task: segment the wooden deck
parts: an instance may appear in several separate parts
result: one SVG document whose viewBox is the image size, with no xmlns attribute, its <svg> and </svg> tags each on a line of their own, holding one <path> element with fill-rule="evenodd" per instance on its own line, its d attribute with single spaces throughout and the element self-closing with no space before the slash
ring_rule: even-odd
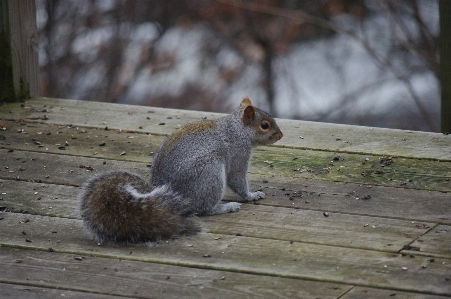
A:
<svg viewBox="0 0 451 299">
<path fill-rule="evenodd" d="M 56 99 L 38 98 L 22 103 L 0 106 L 0 298 L 77 298 L 85 296 L 91 298 L 289 298 L 451 298 L 451 135 L 284 120 L 278 121 L 285 137 L 275 145 L 255 150 L 249 177 L 253 190 L 262 189 L 268 197 L 253 204 L 245 204 L 240 212 L 202 218 L 206 233 L 150 246 L 101 246 L 86 238 L 76 212 L 79 184 L 102 170 L 129 169 L 148 178 L 152 155 L 166 136 L 183 124 L 204 118 L 218 118 L 218 114 Z M 230 191 L 225 199 L 237 199 Z"/>
</svg>

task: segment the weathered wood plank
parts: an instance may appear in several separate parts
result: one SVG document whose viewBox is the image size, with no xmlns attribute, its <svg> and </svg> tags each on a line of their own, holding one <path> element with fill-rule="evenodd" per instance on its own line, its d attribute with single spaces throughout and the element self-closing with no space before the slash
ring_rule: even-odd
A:
<svg viewBox="0 0 451 299">
<path fill-rule="evenodd" d="M 284 278 L 191 268 L 169 265 L 150 263 L 86 256 L 81 260 L 74 259 L 74 254 L 64 254 L 60 253 L 7 248 L 3 246 L 0 250 L 0 281 L 31 286 L 41 286 L 46 288 L 88 292 L 90 297 L 95 293 L 99 294 L 146 298 L 257 298 L 261 297 L 284 298 L 336 298 L 350 289 L 349 285 Z"/>
<path fill-rule="evenodd" d="M 407 292 L 388 290 L 370 288 L 360 287 L 355 287 L 349 292 L 344 295 L 339 299 L 359 299 L 363 298 L 380 299 L 392 298 L 401 299 L 443 299 L 446 297 L 424 294 Z"/>
<path fill-rule="evenodd" d="M 265 199 L 257 202 L 258 204 L 280 206 L 327 212 L 373 216 L 447 224 L 451 224 L 451 202 L 447 193 L 408 189 L 337 183 L 298 178 L 292 178 L 250 174 L 251 190 L 262 189 L 267 195 Z M 45 192 L 45 188 L 35 185 L 16 185 L 8 182 L 19 177 L 22 181 L 41 182 L 45 184 L 72 185 L 78 186 L 90 177 L 100 172 L 109 170 L 126 169 L 136 172 L 144 178 L 149 179 L 149 168 L 143 163 L 116 161 L 105 161 L 100 159 L 37 153 L 31 153 L 18 151 L 10 152 L 0 149 L 0 176 L 14 193 L 9 196 L 1 196 L 13 200 L 22 196 L 24 190 L 31 191 L 39 188 Z M 240 199 L 232 192 L 227 190 L 225 198 L 230 201 Z M 77 190 L 70 190 L 72 198 L 76 198 Z M 52 198 L 61 196 L 60 190 L 54 195 L 48 195 Z M 86 170 L 85 166 L 93 167 L 95 171 Z M 4 186 L 4 192 L 9 190 Z"/>
<path fill-rule="evenodd" d="M 285 137 L 275 145 L 290 147 L 329 151 L 360 153 L 433 159 L 451 161 L 451 135 L 377 128 L 288 120 L 278 120 Z M 141 132 L 166 135 L 171 133 L 181 125 L 206 118 L 213 119 L 223 116 L 222 114 L 126 105 L 118 105 L 107 103 L 88 102 L 46 98 L 36 98 L 28 101 L 25 107 L 12 103 L 0 108 L 0 117 L 6 119 L 33 121 L 61 124 L 71 124 L 75 126 L 86 126 L 102 128 L 135 130 Z M 48 116 L 48 120 L 42 121 L 44 115 Z"/>
<path fill-rule="evenodd" d="M 432 228 L 435 224 L 426 222 L 416 223 L 409 220 L 402 220 L 338 213 L 334 213 L 325 218 L 322 211 L 317 211 L 246 204 L 239 212 L 209 217 L 201 217 L 207 231 L 219 234 L 229 234 L 271 239 L 337 246 L 394 252 L 399 251 Z M 78 203 L 75 196 L 78 189 L 73 187 L 10 181 L 3 181 L 0 191 L 4 193 L 2 203 L 6 209 L 19 212 L 42 215 L 77 218 L 77 209 Z"/>
<path fill-rule="evenodd" d="M 426 234 L 417 239 L 412 245 L 412 248 L 424 254 L 431 254 L 438 257 L 451 257 L 451 225 L 438 225 L 431 230 Z"/>
<path fill-rule="evenodd" d="M 417 221 L 435 222 L 447 224 L 451 224 L 451 204 L 449 193 L 378 186 L 372 186 L 348 183 L 343 183 L 309 180 L 292 181 L 286 178 L 273 177 L 268 179 L 264 176 L 251 176 L 253 180 L 250 185 L 255 189 L 261 188 L 267 195 L 264 200 L 259 201 L 258 204 L 273 205 L 312 210 L 376 216 Z M 226 199 L 231 200 L 232 198 L 226 194 Z"/>
<path fill-rule="evenodd" d="M 352 154 L 344 153 L 336 154 L 325 151 L 318 151 L 269 147 L 256 148 L 250 171 L 254 173 L 268 173 L 294 177 L 312 177 L 319 179 L 354 182 L 368 184 L 378 184 L 389 186 L 445 191 L 451 191 L 451 163 L 421 159 L 392 158 L 362 154 Z M 3 140 L 0 140 L 0 146 L 6 149 L 21 149 L 29 151 L 47 152 L 61 154 L 87 156 L 109 159 L 126 160 L 145 162 L 151 161 L 149 154 L 156 151 L 165 138 L 161 136 L 151 136 L 144 134 L 137 134 L 127 131 L 120 133 L 116 130 L 88 129 L 70 126 L 25 123 L 12 121 L 5 121 L 2 125 L 6 130 L 2 132 Z"/>
<path fill-rule="evenodd" d="M 0 146 L 7 149 L 24 150 L 32 152 L 52 153 L 57 154 L 83 156 L 119 160 L 124 160 L 150 163 L 153 158 L 149 155 L 157 150 L 166 137 L 146 134 L 138 134 L 134 132 L 76 127 L 52 124 L 31 123 L 12 121 L 4 121 L 2 124 L 6 130 L 0 133 L 3 135 L 3 140 L 0 140 Z"/>
<path fill-rule="evenodd" d="M 255 206 L 246 205 L 240 212 L 227 215 L 205 217 L 201 218 L 207 225 L 208 231 L 212 233 L 227 234 L 278 240 L 286 240 L 290 242 L 298 242 L 383 251 L 397 253 L 435 225 L 431 223 L 423 223 L 419 225 L 410 221 L 336 213 L 325 217 L 323 211 L 314 211 L 253 205 Z M 446 255 L 447 251 L 442 251 L 442 255 Z M 446 256 L 451 259 L 451 253 Z"/>
<path fill-rule="evenodd" d="M 310 178 L 335 181 L 360 183 L 370 185 L 382 185 L 387 186 L 451 192 L 451 162 L 432 161 L 421 159 L 397 158 L 362 154 L 334 153 L 319 151 L 266 147 L 256 150 L 252 162 L 250 172 L 278 176 L 284 176 L 292 181 L 298 178 Z"/>
<path fill-rule="evenodd" d="M 1 283 L 0 281 L 0 298 L 22 298 L 33 299 L 56 298 L 85 298 L 89 295 L 89 298 L 98 299 L 104 299 L 123 298 L 121 295 L 120 297 L 109 295 L 103 295 L 91 293 L 72 291 L 63 289 L 58 287 L 52 288 L 42 287 L 36 286 L 32 286 L 28 283 L 24 284 L 15 284 Z M 42 282 L 36 283 L 36 285 L 42 284 Z"/>
<path fill-rule="evenodd" d="M 36 183 L 20 181 L 4 180 L 0 180 L 0 208 L 18 213 L 42 215 L 66 218 L 78 218 L 77 211 L 78 206 L 77 195 L 79 191 L 78 187 L 53 184 Z"/>
<path fill-rule="evenodd" d="M 150 168 L 144 163 L 130 162 L 113 160 L 113 161 L 108 160 L 67 155 L 62 155 L 46 153 L 32 153 L 24 151 L 11 151 L 4 149 L 0 149 L 0 163 L 4 166 L 0 170 L 0 178 L 12 179 L 16 179 L 35 182 L 54 183 L 79 186 L 87 179 L 93 175 L 91 169 L 101 172 L 111 170 L 126 169 L 135 172 L 143 177 L 148 179 L 150 174 Z"/>
<path fill-rule="evenodd" d="M 71 253 L 88 257 L 89 255 L 147 262 L 153 262 L 206 269 L 249 273 L 339 283 L 440 295 L 451 295 L 451 285 L 448 280 L 451 272 L 451 259 L 436 258 L 436 263 L 428 263 L 428 257 L 418 256 L 414 259 L 406 255 L 339 247 L 235 236 L 211 234 L 207 233 L 188 238 L 168 242 L 151 247 L 145 246 L 134 246 L 110 247 L 98 246 L 82 236 L 80 220 L 9 213 L 4 213 L 0 233 L 0 241 L 3 246 L 46 250 L 50 248 L 57 252 Z"/>
<path fill-rule="evenodd" d="M 451 191 L 451 162 L 433 161 L 422 159 L 395 158 L 369 155 L 344 153 L 336 154 L 330 152 L 270 147 L 260 147 L 255 150 L 250 171 L 252 173 L 268 174 L 296 178 L 312 178 L 325 180 L 355 182 L 359 183 L 443 191 Z M 2 132 L 3 140 L 0 140 L 0 145 L 4 150 L 17 149 L 28 151 L 92 157 L 108 159 L 136 161 L 150 163 L 152 159 L 151 154 L 157 150 L 160 144 L 164 141 L 165 137 L 129 132 L 119 132 L 115 130 L 91 129 L 58 125 L 25 123 L 5 121 L 3 125 L 6 130 Z"/>
</svg>

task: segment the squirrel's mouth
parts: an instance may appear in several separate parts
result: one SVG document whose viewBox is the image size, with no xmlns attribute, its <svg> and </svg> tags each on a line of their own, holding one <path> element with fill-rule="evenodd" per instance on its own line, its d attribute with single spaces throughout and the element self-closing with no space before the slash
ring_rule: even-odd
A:
<svg viewBox="0 0 451 299">
<path fill-rule="evenodd" d="M 277 132 L 270 136 L 272 137 L 268 138 L 271 140 L 275 140 L 273 141 L 275 142 L 279 140 L 283 137 L 283 133 L 280 131 Z"/>
</svg>

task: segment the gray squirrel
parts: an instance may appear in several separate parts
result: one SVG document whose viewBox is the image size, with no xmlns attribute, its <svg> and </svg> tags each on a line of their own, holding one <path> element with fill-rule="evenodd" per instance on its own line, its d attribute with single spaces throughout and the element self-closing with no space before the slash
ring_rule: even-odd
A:
<svg viewBox="0 0 451 299">
<path fill-rule="evenodd" d="M 281 139 L 283 135 L 273 118 L 267 113 L 253 106 L 249 98 L 244 98 L 239 107 L 229 115 L 213 121 L 206 120 L 189 124 L 182 127 L 165 140 L 156 153 L 151 168 L 151 184 L 135 174 L 125 171 L 113 171 L 100 174 L 85 182 L 79 195 L 80 205 L 80 214 L 86 230 L 90 237 L 99 243 L 114 244 L 125 244 L 158 241 L 182 235 L 191 235 L 200 231 L 201 227 L 195 215 L 212 215 L 238 211 L 242 205 L 237 202 L 221 203 L 227 185 L 245 201 L 252 201 L 264 198 L 265 194 L 261 191 L 249 192 L 246 176 L 254 146 L 271 144 Z"/>
</svg>

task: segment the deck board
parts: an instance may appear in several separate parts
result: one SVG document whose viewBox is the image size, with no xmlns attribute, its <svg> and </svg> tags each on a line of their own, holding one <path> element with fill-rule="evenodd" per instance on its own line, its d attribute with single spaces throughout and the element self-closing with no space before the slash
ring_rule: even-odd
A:
<svg viewBox="0 0 451 299">
<path fill-rule="evenodd" d="M 76 260 L 77 255 L 53 252 L 37 251 L 27 251 L 10 248 L 0 248 L 0 267 L 5 270 L 0 275 L 0 280 L 5 282 L 30 286 L 39 286 L 53 289 L 58 287 L 59 289 L 108 295 L 134 297 L 183 298 L 242 298 L 271 297 L 275 298 L 302 297 L 336 298 L 350 289 L 350 285 L 331 283 L 324 283 L 283 278 L 191 268 L 177 266 L 89 256 L 83 256 L 82 260 Z"/>
<path fill-rule="evenodd" d="M 451 225 L 438 225 L 416 240 L 412 243 L 412 247 L 416 248 L 423 253 L 427 252 L 430 256 L 444 257 L 451 258 Z"/>
<path fill-rule="evenodd" d="M 451 260 L 439 258 L 433 263 L 429 262 L 430 258 L 419 256 L 414 258 L 401 254 L 288 241 L 247 237 L 237 235 L 204 233 L 193 237 L 184 238 L 180 240 L 168 241 L 153 247 L 144 246 L 124 247 L 100 246 L 83 237 L 81 220 L 11 213 L 2 220 L 3 229 L 0 233 L 4 246 L 45 250 L 50 248 L 54 251 L 79 255 L 86 257 L 92 256 L 107 257 L 124 260 L 132 260 L 214 270 L 248 273 L 262 275 L 314 280 L 355 285 L 421 292 L 443 295 L 451 293 L 451 286 L 447 281 L 451 272 Z"/>
<path fill-rule="evenodd" d="M 436 223 L 424 222 L 417 222 L 409 220 L 390 219 L 379 217 L 338 213 L 331 213 L 329 217 L 324 217 L 322 211 L 306 210 L 274 206 L 245 204 L 239 213 L 234 213 L 200 218 L 208 232 L 223 234 L 239 234 L 243 236 L 309 243 L 384 251 L 394 253 L 398 252 L 437 225 Z M 56 185 L 59 190 L 54 190 L 55 185 L 32 184 L 27 182 L 19 183 L 4 182 L 5 190 L 16 190 L 5 196 L 2 204 L 10 210 L 31 214 L 58 217 L 77 218 L 77 208 L 78 202 L 67 194 L 75 194 L 79 190 L 73 187 Z M 451 258 L 451 254 L 442 249 L 441 254 Z M 25 193 L 23 189 L 31 189 Z M 24 192 L 23 196 L 18 195 Z"/>
<path fill-rule="evenodd" d="M 303 121 L 283 120 L 277 120 L 284 129 L 284 141 L 278 144 L 290 147 L 332 151 L 336 151 L 385 155 L 393 155 L 451 161 L 451 150 L 449 146 L 451 141 L 451 135 L 435 134 L 422 132 L 332 124 Z M 10 105 L 5 109 L 8 114 L 4 119 L 17 119 L 22 118 L 28 121 L 42 122 L 44 115 L 49 119 L 44 122 L 62 124 L 71 124 L 75 126 L 83 126 L 137 131 L 163 135 L 170 134 L 180 125 L 204 119 L 215 119 L 224 115 L 213 113 L 127 105 L 46 98 L 38 98 L 37 101 L 29 100 L 22 108 L 20 104 Z M 74 115 L 73 111 L 78 111 Z"/>
<path fill-rule="evenodd" d="M 267 174 L 277 170 L 277 176 L 289 176 L 293 178 L 297 177 L 305 179 L 314 175 L 316 179 L 381 185 L 442 191 L 451 191 L 451 170 L 448 162 L 424 159 L 418 159 L 350 153 L 333 153 L 326 151 L 318 151 L 295 148 L 282 148 L 274 147 L 256 148 L 254 153 L 250 173 L 256 174 L 260 173 Z M 9 149 L 8 140 L 14 140 L 14 150 L 24 151 L 23 156 L 12 154 L 14 159 L 27 156 L 29 152 L 60 154 L 75 156 L 89 157 L 108 160 L 141 162 L 150 164 L 152 160 L 152 155 L 165 138 L 164 136 L 141 134 L 127 131 L 107 130 L 96 128 L 84 128 L 52 124 L 28 123 L 8 121 L 3 124 L 8 130 L 3 133 L 5 140 L 4 151 Z M 4 161 L 11 165 L 16 164 L 16 169 L 10 167 L 9 172 L 19 169 L 26 170 L 27 159 L 14 162 Z"/>
<path fill-rule="evenodd" d="M 351 291 L 340 298 L 345 299 L 358 299 L 362 298 L 381 299 L 391 298 L 402 299 L 442 299 L 445 298 L 441 296 L 429 295 L 425 294 L 397 291 L 377 289 L 374 289 L 362 287 L 354 287 Z"/>
<path fill-rule="evenodd" d="M 79 186 L 88 178 L 105 170 L 128 169 L 148 179 L 152 155 L 167 135 L 186 123 L 203 119 L 216 119 L 221 114 L 56 99 L 40 98 L 0 107 L 0 248 L 0 298 L 10 294 L 49 298 L 57 296 L 78 297 L 88 294 L 93 298 L 139 297 L 184 298 L 384 298 L 451 298 L 451 135 L 284 120 L 279 121 L 285 137 L 274 146 L 256 148 L 249 172 L 251 189 L 264 191 L 268 197 L 253 204 L 245 204 L 240 212 L 200 218 L 206 231 L 199 235 L 152 245 L 124 246 L 99 246 L 86 237 L 76 211 Z M 237 200 L 229 189 L 224 200 Z"/>
<path fill-rule="evenodd" d="M 38 286 L 43 283 L 37 282 L 33 285 L 22 282 L 18 282 L 18 284 L 12 283 L 14 284 L 4 283 L 0 283 L 0 298 L 25 298 L 29 299 L 52 298 L 58 298 L 62 297 L 67 298 L 81 298 L 85 297 L 89 294 L 89 298 L 98 299 L 124 298 L 122 296 L 105 295 L 97 294 L 90 292 L 88 293 L 84 292 L 67 290 L 60 288 L 53 288 Z"/>
</svg>

